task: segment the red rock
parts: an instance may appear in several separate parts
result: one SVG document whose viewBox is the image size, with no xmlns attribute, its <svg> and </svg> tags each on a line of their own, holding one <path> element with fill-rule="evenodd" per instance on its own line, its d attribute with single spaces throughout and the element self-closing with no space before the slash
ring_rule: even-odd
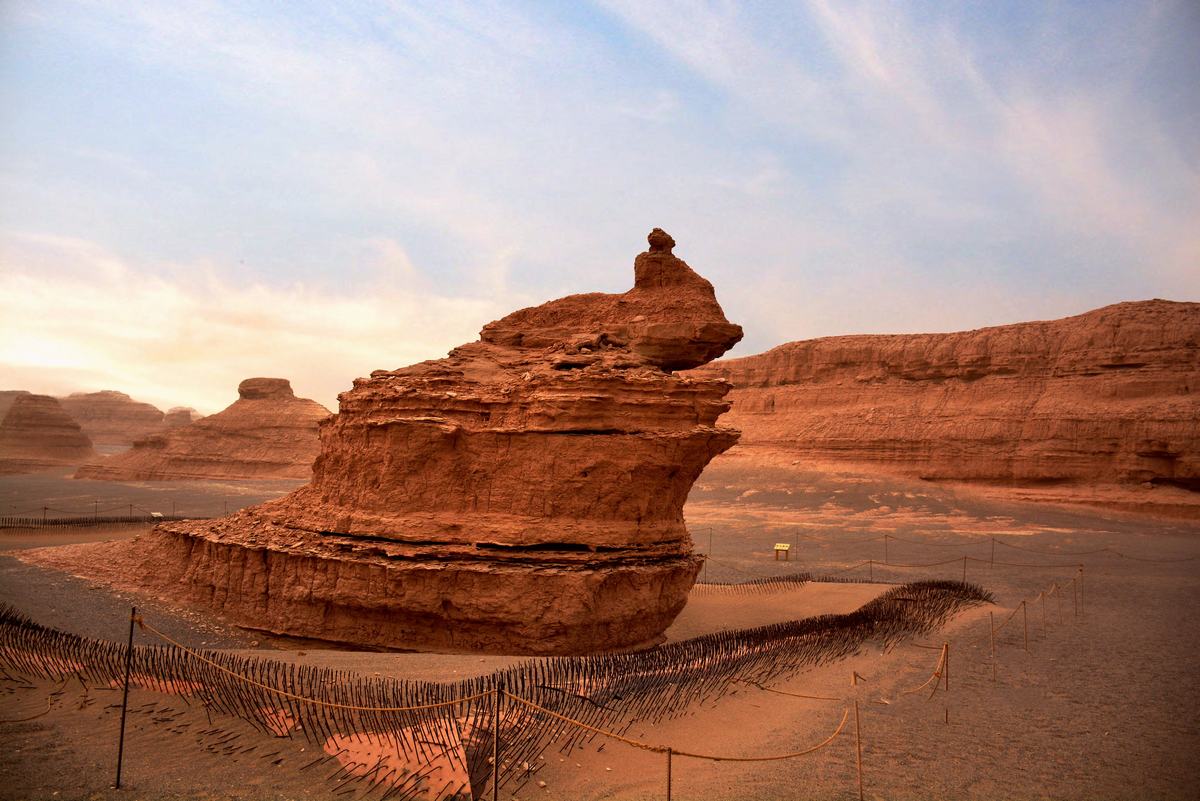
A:
<svg viewBox="0 0 1200 801">
<path fill-rule="evenodd" d="M 164 413 L 151 404 L 135 401 L 127 394 L 110 390 L 88 393 L 74 393 L 64 398 L 58 399 L 64 410 L 79 424 L 96 446 L 131 446 L 135 441 L 159 432 L 163 429 Z"/>
<path fill-rule="evenodd" d="M 1117 304 L 1061 320 L 1016 324 L 948 334 L 842 336 L 789 343 L 755 356 L 715 363 L 695 372 L 699 375 L 726 378 L 734 384 L 729 420 L 744 431 L 739 451 L 786 450 L 806 459 L 862 463 L 922 478 L 1029 484 L 1048 482 L 1155 483 L 1200 489 L 1200 304 L 1157 300 Z"/>
<path fill-rule="evenodd" d="M 21 391 L 0 391 L 0 473 L 17 473 L 30 472 L 60 465 L 77 464 L 95 455 L 91 442 L 79 426 L 62 408 L 54 397 Z"/>
<path fill-rule="evenodd" d="M 190 407 L 181 407 L 177 406 L 170 409 L 166 412 L 163 418 L 163 426 L 168 429 L 181 427 L 193 423 L 203 417 L 194 409 Z"/>
<path fill-rule="evenodd" d="M 282 498 L 219 520 L 159 525 L 142 553 L 141 573 L 176 596 L 212 605 L 239 622 L 277 632 L 357 643 L 410 648 L 519 653 L 576 653 L 642 643 L 657 638 L 681 610 L 700 565 L 683 522 L 682 507 L 691 486 L 710 459 L 736 442 L 737 432 L 716 426 L 729 386 L 723 381 L 685 377 L 668 371 L 718 356 L 741 338 L 741 328 L 726 321 L 709 283 L 670 253 L 669 237 L 655 230 L 650 251 L 636 258 L 634 289 L 621 295 L 576 295 L 520 311 L 484 327 L 480 340 L 453 350 L 447 358 L 392 371 L 377 371 L 340 396 L 340 413 L 321 424 L 321 450 L 310 485 Z"/>
<path fill-rule="evenodd" d="M 188 425 L 171 429 L 136 442 L 131 450 L 81 467 L 74 477 L 115 481 L 244 478 L 307 478 L 319 449 L 316 426 L 330 412 L 315 401 L 295 397 L 287 380 L 274 378 L 251 378 L 240 383 L 238 400 L 225 410 Z"/>
</svg>

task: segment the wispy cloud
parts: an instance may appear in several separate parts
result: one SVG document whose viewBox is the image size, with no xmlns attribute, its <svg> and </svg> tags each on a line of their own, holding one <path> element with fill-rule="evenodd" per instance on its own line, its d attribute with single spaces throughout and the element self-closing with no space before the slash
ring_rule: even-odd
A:
<svg viewBox="0 0 1200 801">
<path fill-rule="evenodd" d="M 0 150 L 2 368 L 7 385 L 42 380 L 145 391 L 148 399 L 220 407 L 238 380 L 252 373 L 284 373 L 325 403 L 355 375 L 439 355 L 511 308 L 572 292 L 624 290 L 647 229 L 660 224 L 676 236 L 681 254 L 712 281 L 729 315 L 748 330 L 739 354 L 810 336 L 867 331 L 941 330 L 1069 314 L 1121 299 L 1200 297 L 1200 93 L 1187 82 L 1199 17 L 1183 3 L 989 7 L 818 0 L 794 4 L 606 0 L 597 7 L 455 2 L 261 6 L 214 1 L 121 5 L 46 1 L 8 4 L 0 21 L 9 44 L 0 56 Z"/>
<path fill-rule="evenodd" d="M 210 414 L 236 399 L 236 385 L 244 378 L 263 375 L 290 378 L 297 393 L 336 409 L 336 394 L 373 369 L 391 368 L 443 356 L 452 347 L 475 338 L 480 327 L 523 300 L 517 297 L 461 298 L 440 296 L 426 288 L 405 289 L 413 271 L 403 250 L 394 242 L 363 243 L 366 248 L 377 251 L 380 282 L 374 291 L 335 294 L 298 284 L 279 288 L 259 283 L 232 283 L 203 266 L 174 265 L 169 275 L 129 265 L 90 243 L 42 237 L 10 237 L 0 278 L 0 385 L 53 393 L 117 388 L 162 406 L 193 405 Z"/>
</svg>

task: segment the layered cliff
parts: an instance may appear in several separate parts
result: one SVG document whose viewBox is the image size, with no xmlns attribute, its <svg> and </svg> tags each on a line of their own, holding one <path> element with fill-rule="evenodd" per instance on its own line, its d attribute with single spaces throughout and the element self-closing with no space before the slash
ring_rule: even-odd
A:
<svg viewBox="0 0 1200 801">
<path fill-rule="evenodd" d="M 0 473 L 15 473 L 30 472 L 59 465 L 77 464 L 95 455 L 92 444 L 79 425 L 62 408 L 54 397 L 21 391 L 0 391 Z"/>
<path fill-rule="evenodd" d="M 110 390 L 88 393 L 76 393 L 58 399 L 64 410 L 78 423 L 94 444 L 100 449 L 128 447 L 138 440 L 160 432 L 164 427 L 164 413 L 153 405 L 135 400 L 125 393 Z"/>
<path fill-rule="evenodd" d="M 634 288 L 622 295 L 580 294 L 515 313 L 484 327 L 479 341 L 454 349 L 445 359 L 374 373 L 340 396 L 340 414 L 321 423 L 321 450 L 309 485 L 285 497 L 220 520 L 162 524 L 139 550 L 142 576 L 165 583 L 172 595 L 215 605 L 235 620 L 273 631 L 364 644 L 411 648 L 529 653 L 576 653 L 652 641 L 680 612 L 700 566 L 684 524 L 682 506 L 693 483 L 711 458 L 733 445 L 738 433 L 715 424 L 727 407 L 725 381 L 679 376 L 670 371 L 698 365 L 724 352 L 741 338 L 741 328 L 726 321 L 710 284 L 672 254 L 673 240 L 658 228 L 649 236 L 650 250 L 636 258 Z"/>
<path fill-rule="evenodd" d="M 331 413 L 315 401 L 295 397 L 288 380 L 275 378 L 250 378 L 239 384 L 239 399 L 224 410 L 190 424 L 169 429 L 136 442 L 131 450 L 85 465 L 76 472 L 76 478 L 124 481 L 135 480 L 221 479 L 230 478 L 307 478 L 319 450 L 317 425 Z"/>
<path fill-rule="evenodd" d="M 923 478 L 1030 484 L 1061 482 L 1152 483 L 1200 490 L 1200 304 L 1157 300 L 1118 304 L 1060 320 L 1016 324 L 948 334 L 841 336 L 789 343 L 755 356 L 715 363 L 695 372 L 701 375 L 726 378 L 735 385 L 729 421 L 743 430 L 742 450 L 781 449 L 809 459 L 864 463 Z"/>
</svg>

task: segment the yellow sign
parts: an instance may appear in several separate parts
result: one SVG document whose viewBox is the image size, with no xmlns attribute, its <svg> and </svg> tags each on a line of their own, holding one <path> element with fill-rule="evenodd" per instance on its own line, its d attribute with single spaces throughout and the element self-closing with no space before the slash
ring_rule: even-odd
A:
<svg viewBox="0 0 1200 801">
<path fill-rule="evenodd" d="M 774 547 L 775 551 L 786 551 L 790 550 L 790 543 L 776 543 Z"/>
</svg>

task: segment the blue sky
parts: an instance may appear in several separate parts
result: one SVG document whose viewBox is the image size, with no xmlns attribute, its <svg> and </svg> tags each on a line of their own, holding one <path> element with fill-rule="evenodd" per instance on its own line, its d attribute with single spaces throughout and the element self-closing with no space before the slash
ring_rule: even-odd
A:
<svg viewBox="0 0 1200 801">
<path fill-rule="evenodd" d="M 574 292 L 625 290 L 648 229 L 661 225 L 679 241 L 676 252 L 712 281 L 728 315 L 748 332 L 733 355 L 751 354 L 790 340 L 849 333 L 939 331 L 1064 316 L 1125 299 L 1200 297 L 1200 14 L 1194 2 L 1159 3 L 623 2 L 579 3 L 67 3 L 10 1 L 0 6 L 0 262 L 0 386 L 49 392 L 113 387 L 158 404 L 220 409 L 247 375 L 279 375 L 326 405 L 358 375 L 440 356 L 507 311 Z"/>
</svg>

